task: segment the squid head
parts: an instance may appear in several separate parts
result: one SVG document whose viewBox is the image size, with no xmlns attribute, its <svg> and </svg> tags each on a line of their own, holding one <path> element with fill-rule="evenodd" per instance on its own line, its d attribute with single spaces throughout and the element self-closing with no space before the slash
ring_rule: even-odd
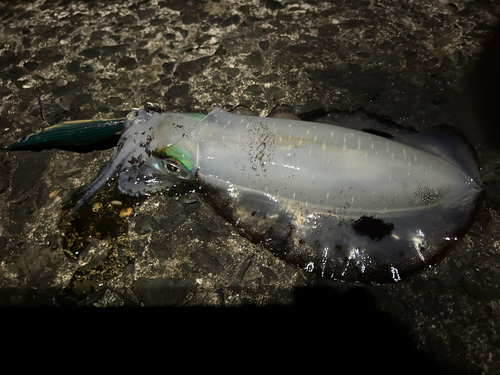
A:
<svg viewBox="0 0 500 375">
<path fill-rule="evenodd" d="M 161 115 L 156 112 L 141 110 L 129 112 L 125 120 L 123 133 L 113 155 L 94 180 L 78 191 L 85 193 L 68 215 L 72 214 L 77 210 L 109 179 L 117 177 L 118 187 L 122 193 L 134 196 L 165 190 L 172 186 L 177 181 L 189 181 L 194 180 L 197 167 L 197 143 L 193 136 L 193 126 L 207 115 L 201 114 L 192 114 L 170 113 Z"/>
</svg>

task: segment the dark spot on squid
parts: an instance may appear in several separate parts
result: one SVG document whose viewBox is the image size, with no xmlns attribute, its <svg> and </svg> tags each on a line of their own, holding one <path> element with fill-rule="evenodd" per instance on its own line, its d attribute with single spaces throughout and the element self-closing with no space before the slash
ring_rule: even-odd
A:
<svg viewBox="0 0 500 375">
<path fill-rule="evenodd" d="M 122 137 L 117 144 L 117 153 L 119 153 L 123 148 L 125 144 L 126 140 L 126 139 Z"/>
<path fill-rule="evenodd" d="M 394 223 L 386 223 L 381 219 L 376 218 L 372 216 L 362 216 L 357 220 L 352 223 L 352 227 L 358 235 L 364 235 L 369 236 L 372 240 L 376 240 L 380 241 L 383 237 L 390 234 L 394 228 Z"/>
<path fill-rule="evenodd" d="M 139 157 L 132 156 L 132 157 L 128 162 L 130 165 L 132 170 L 138 170 L 144 163 L 144 161 L 141 154 Z"/>
<path fill-rule="evenodd" d="M 148 157 L 152 157 L 150 156 L 154 153 L 150 150 L 150 146 L 149 148 L 151 142 L 154 138 L 154 136 L 150 135 L 148 135 L 145 142 L 141 142 L 140 145 L 141 148 L 143 148 L 148 156 Z"/>
</svg>

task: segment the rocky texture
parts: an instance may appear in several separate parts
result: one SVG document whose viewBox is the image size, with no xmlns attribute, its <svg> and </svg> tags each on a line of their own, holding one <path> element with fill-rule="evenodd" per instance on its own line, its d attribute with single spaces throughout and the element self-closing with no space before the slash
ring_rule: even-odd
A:
<svg viewBox="0 0 500 375">
<path fill-rule="evenodd" d="M 472 65 L 495 22 L 492 1 L 340 1 L 141 1 L 94 1 L 40 0 L 4 3 L 0 11 L 0 142 L 5 145 L 45 126 L 40 117 L 36 101 L 41 96 L 47 120 L 53 124 L 63 120 L 118 117 L 150 101 L 170 111 L 208 111 L 216 105 L 226 109 L 244 103 L 263 116 L 278 103 L 286 103 L 300 112 L 318 108 L 364 109 L 421 131 L 442 122 L 461 127 L 465 122 L 458 96 L 463 78 Z M 454 371 L 500 373 L 499 326 L 500 318 L 499 153 L 477 144 L 487 196 L 471 232 L 444 261 L 409 280 L 393 285 L 351 285 L 317 279 L 274 258 L 270 253 L 242 238 L 190 189 L 140 200 L 120 195 L 112 184 L 101 191 L 68 226 L 62 213 L 72 205 L 70 194 L 93 178 L 112 153 L 111 149 L 80 152 L 61 150 L 2 152 L 0 163 L 0 301 L 1 305 L 72 306 L 238 306 L 289 305 L 297 302 L 297 288 L 323 286 L 342 295 L 357 296 L 360 308 L 389 316 L 392 324 L 404 327 L 415 348 L 437 365 Z M 351 313 L 335 315 L 342 323 L 369 322 L 374 315 L 353 315 L 353 298 L 332 298 L 327 304 Z M 303 321 L 303 330 L 314 326 Z"/>
</svg>

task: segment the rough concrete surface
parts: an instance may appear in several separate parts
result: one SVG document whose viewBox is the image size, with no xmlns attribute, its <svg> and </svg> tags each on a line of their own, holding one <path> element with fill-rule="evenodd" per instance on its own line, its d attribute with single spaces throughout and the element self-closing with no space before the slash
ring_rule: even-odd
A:
<svg viewBox="0 0 500 375">
<path fill-rule="evenodd" d="M 5 145 L 46 126 L 40 117 L 37 102 L 40 95 L 49 124 L 67 120 L 119 117 L 150 101 L 169 111 L 209 112 L 215 105 L 227 109 L 242 103 L 264 116 L 277 104 L 288 104 L 299 113 L 319 108 L 353 110 L 360 108 L 421 131 L 442 123 L 463 127 L 465 118 L 459 100 L 462 82 L 496 22 L 494 2 L 488 1 L 405 0 L 255 1 L 119 1 L 22 0 L 0 3 L 0 143 Z M 71 194 L 91 180 L 112 154 L 113 144 L 92 149 L 1 152 L 0 157 L 0 304 L 4 306 L 86 306 L 127 308 L 131 306 L 225 307 L 209 311 L 216 320 L 240 306 L 251 306 L 256 315 L 275 305 L 278 313 L 305 320 L 303 330 L 310 327 L 344 337 L 367 330 L 375 316 L 381 316 L 384 324 L 400 327 L 411 347 L 435 369 L 469 373 L 500 373 L 500 215 L 499 153 L 476 143 L 487 195 L 474 226 L 453 252 L 438 265 L 400 283 L 389 285 L 355 285 L 318 279 L 275 258 L 271 253 L 243 238 L 190 188 L 145 199 L 122 196 L 112 184 L 101 190 L 69 224 L 62 213 L 72 207 Z M 314 306 L 339 328 L 319 324 L 322 317 L 296 315 L 293 308 Z M 310 290 L 327 291 L 318 297 L 303 297 Z"/>
</svg>

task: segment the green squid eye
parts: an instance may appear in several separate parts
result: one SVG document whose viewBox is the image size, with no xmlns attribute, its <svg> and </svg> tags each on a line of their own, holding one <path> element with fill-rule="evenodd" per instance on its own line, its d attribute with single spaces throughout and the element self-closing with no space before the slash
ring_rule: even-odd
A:
<svg viewBox="0 0 500 375">
<path fill-rule="evenodd" d="M 167 158 L 180 167 L 184 167 L 188 170 L 192 170 L 193 167 L 192 162 L 192 157 L 190 153 L 186 150 L 175 146 L 169 146 L 171 147 L 159 148 L 154 150 L 153 155 L 159 158 L 163 159 Z"/>
<path fill-rule="evenodd" d="M 167 165 L 166 163 L 166 168 L 169 173 L 174 174 L 179 174 L 180 172 L 180 168 L 172 164 L 168 163 Z"/>
<path fill-rule="evenodd" d="M 170 176 L 171 178 L 178 179 L 190 179 L 193 177 L 193 173 L 189 170 L 177 159 L 172 157 L 167 158 L 162 160 L 161 164 L 157 163 L 155 167 L 160 172 Z"/>
<path fill-rule="evenodd" d="M 149 161 L 150 165 L 160 173 L 168 176 L 173 179 L 178 180 L 180 179 L 185 180 L 193 180 L 196 171 L 193 168 L 193 162 L 190 152 L 181 148 L 174 146 L 169 146 L 171 147 L 158 148 L 153 151 L 151 160 Z"/>
</svg>

